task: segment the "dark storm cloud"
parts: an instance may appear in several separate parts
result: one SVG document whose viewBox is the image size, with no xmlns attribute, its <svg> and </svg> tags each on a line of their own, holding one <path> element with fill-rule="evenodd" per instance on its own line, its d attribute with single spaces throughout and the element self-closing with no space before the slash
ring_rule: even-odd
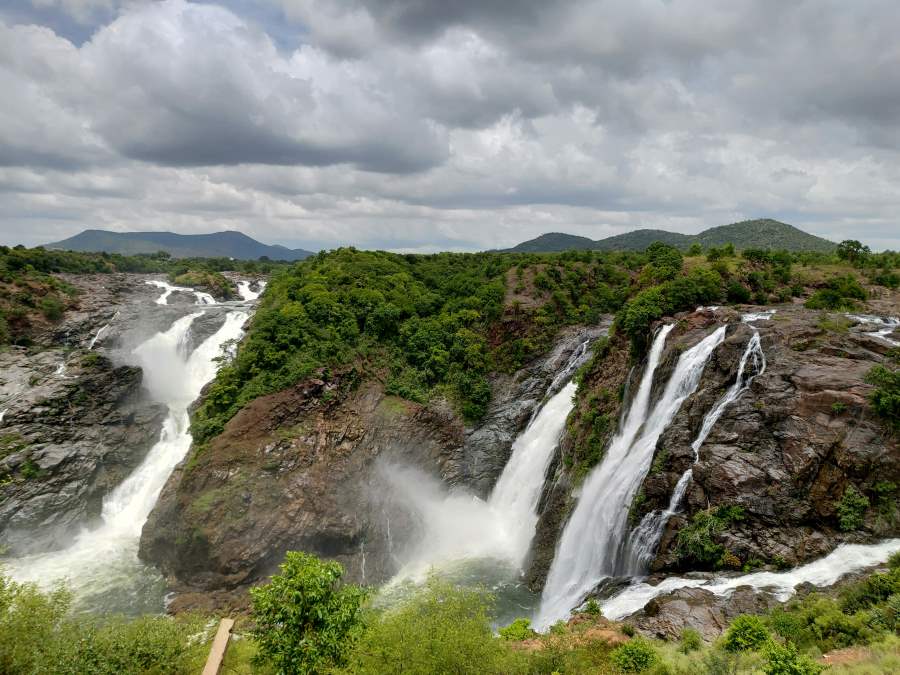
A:
<svg viewBox="0 0 900 675">
<path fill-rule="evenodd" d="M 211 4 L 169 0 L 14 0 L 0 9 L 0 89 L 11 93 L 0 110 L 0 233 L 18 232 L 16 224 L 34 212 L 47 241 L 72 233 L 72 222 L 123 229 L 243 229 L 265 240 L 349 243 L 405 249 L 499 247 L 550 230 L 601 237 L 639 225 L 690 230 L 755 216 L 781 217 L 833 238 L 870 236 L 871 245 L 900 247 L 894 216 L 900 205 L 900 5 L 883 0 L 862 3 L 676 0 L 459 1 L 389 0 L 219 0 Z"/>
</svg>

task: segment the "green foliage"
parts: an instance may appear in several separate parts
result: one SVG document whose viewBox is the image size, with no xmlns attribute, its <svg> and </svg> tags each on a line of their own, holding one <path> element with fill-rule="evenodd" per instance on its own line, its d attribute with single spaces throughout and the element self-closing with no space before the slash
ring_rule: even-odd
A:
<svg viewBox="0 0 900 675">
<path fill-rule="evenodd" d="M 640 673 L 648 670 L 659 662 L 660 658 L 658 654 L 651 644 L 645 640 L 636 638 L 614 649 L 611 654 L 611 660 L 620 671 L 628 673 Z"/>
<path fill-rule="evenodd" d="M 57 321 L 62 318 L 64 310 L 64 305 L 55 295 L 46 295 L 39 301 L 39 307 L 42 314 L 48 319 L 52 321 Z"/>
<path fill-rule="evenodd" d="M 726 290 L 726 298 L 730 303 L 741 304 L 749 303 L 751 299 L 751 292 L 742 283 L 737 280 L 733 280 L 728 283 Z"/>
<path fill-rule="evenodd" d="M 888 426 L 896 430 L 900 430 L 900 368 L 892 368 L 880 365 L 874 367 L 866 374 L 865 381 L 876 388 L 869 394 L 869 399 L 877 415 L 883 418 Z"/>
<path fill-rule="evenodd" d="M 679 645 L 679 652 L 686 654 L 699 650 L 703 647 L 703 640 L 701 634 L 696 630 L 692 628 L 684 628 L 681 633 Z"/>
<path fill-rule="evenodd" d="M 716 541 L 716 537 L 732 523 L 742 520 L 744 516 L 743 508 L 734 506 L 724 506 L 716 509 L 697 512 L 689 524 L 679 530 L 677 537 L 677 553 L 682 563 L 693 563 L 700 566 L 710 567 L 718 565 L 727 552 L 722 545 Z"/>
<path fill-rule="evenodd" d="M 837 246 L 836 253 L 839 259 L 848 261 L 852 263 L 858 263 L 863 261 L 871 253 L 871 249 L 857 240 L 844 240 Z"/>
<path fill-rule="evenodd" d="M 354 634 L 360 626 L 360 607 L 367 593 L 359 587 L 340 584 L 343 568 L 337 562 L 324 562 L 309 554 L 289 551 L 280 567 L 281 573 L 272 577 L 270 584 L 251 589 L 252 611 L 255 627 L 252 633 L 258 644 L 260 660 L 274 665 L 279 672 L 289 674 L 318 673 L 328 667 L 341 664 L 353 642 Z"/>
<path fill-rule="evenodd" d="M 177 285 L 201 289 L 205 289 L 218 299 L 225 300 L 238 298 L 235 285 L 218 271 L 190 269 L 187 264 L 178 265 L 167 274 L 171 282 Z"/>
<path fill-rule="evenodd" d="M 868 498 L 852 485 L 848 485 L 844 492 L 840 501 L 837 506 L 836 511 L 838 516 L 840 529 L 844 531 L 851 531 L 859 529 L 862 526 L 865 512 L 870 503 Z"/>
<path fill-rule="evenodd" d="M 100 622 L 70 614 L 71 593 L 61 587 L 45 593 L 32 584 L 20 584 L 0 575 L 0 673 L 57 673 L 63 675 L 125 675 L 143 673 L 184 674 L 197 672 L 197 652 L 203 653 L 205 639 L 192 646 L 190 635 L 204 635 L 197 621 L 185 623 L 165 617 L 145 617 L 134 620 L 112 619 Z"/>
<path fill-rule="evenodd" d="M 499 630 L 499 634 L 502 639 L 509 641 L 520 641 L 532 638 L 536 636 L 536 632 L 531 627 L 531 621 L 527 618 L 519 618 Z"/>
<path fill-rule="evenodd" d="M 838 310 L 853 309 L 857 304 L 856 300 L 864 300 L 868 297 L 865 289 L 860 285 L 855 276 L 849 274 L 831 278 L 826 284 L 825 288 L 816 291 L 805 304 L 806 308 L 815 309 Z"/>
<path fill-rule="evenodd" d="M 596 617 L 602 616 L 602 610 L 599 604 L 595 598 L 590 598 L 585 605 L 582 611 L 586 614 Z"/>
<path fill-rule="evenodd" d="M 347 672 L 373 675 L 409 673 L 440 675 L 445 673 L 472 674 L 497 672 L 501 655 L 502 642 L 493 638 L 489 617 L 491 598 L 478 591 L 460 588 L 432 576 L 421 592 L 414 594 L 410 599 L 374 618 L 349 657 Z"/>
<path fill-rule="evenodd" d="M 702 255 L 703 251 L 702 245 L 698 243 L 694 243 L 689 247 L 688 251 L 688 255 L 694 257 Z"/>
<path fill-rule="evenodd" d="M 858 582 L 845 587 L 842 591 L 840 597 L 840 606 L 842 611 L 846 613 L 853 613 L 868 609 L 875 605 L 884 601 L 891 596 L 900 592 L 900 569 L 895 567 L 886 573 L 879 573 L 873 574 Z"/>
<path fill-rule="evenodd" d="M 771 640 L 764 650 L 767 659 L 762 671 L 767 675 L 817 675 L 825 670 L 825 666 L 816 662 L 807 655 L 799 653 L 796 645 L 790 642 L 783 645 Z"/>
<path fill-rule="evenodd" d="M 737 617 L 733 620 L 725 634 L 723 642 L 724 648 L 730 652 L 739 652 L 758 649 L 769 640 L 769 632 L 760 616 L 744 614 Z"/>
</svg>

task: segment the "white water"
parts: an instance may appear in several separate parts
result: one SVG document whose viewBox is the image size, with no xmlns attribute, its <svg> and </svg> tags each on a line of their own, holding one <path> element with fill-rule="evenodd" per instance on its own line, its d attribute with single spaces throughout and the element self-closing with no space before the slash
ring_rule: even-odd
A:
<svg viewBox="0 0 900 675">
<path fill-rule="evenodd" d="M 742 321 L 746 323 L 751 323 L 762 320 L 770 320 L 776 312 L 776 308 L 755 313 L 749 313 L 742 315 Z"/>
<path fill-rule="evenodd" d="M 629 545 L 629 557 L 626 565 L 627 573 L 634 576 L 644 574 L 656 553 L 657 548 L 668 520 L 677 512 L 692 477 L 693 465 L 683 473 L 676 485 L 666 510 L 648 513 L 630 536 Z M 699 460 L 699 450 L 725 409 L 749 388 L 754 378 L 764 372 L 766 365 L 765 355 L 762 349 L 759 333 L 754 331 L 740 360 L 735 381 L 704 417 L 701 427 L 692 445 L 695 465 Z M 746 369 L 750 361 L 750 370 Z"/>
<path fill-rule="evenodd" d="M 810 583 L 817 586 L 829 586 L 835 583 L 843 576 L 882 563 L 895 552 L 900 550 L 900 539 L 892 539 L 873 545 L 843 544 L 828 555 L 811 563 L 783 572 L 758 572 L 732 577 L 720 577 L 712 579 L 690 579 L 675 577 L 667 578 L 655 586 L 642 582 L 633 584 L 601 604 L 604 616 L 614 620 L 622 618 L 642 609 L 653 598 L 681 588 L 699 587 L 721 596 L 729 596 L 737 587 L 744 586 L 769 590 L 781 601 L 789 599 L 799 584 Z"/>
<path fill-rule="evenodd" d="M 860 315 L 848 314 L 847 317 L 860 323 L 871 325 L 880 327 L 877 330 L 868 332 L 865 334 L 874 337 L 879 338 L 891 345 L 896 347 L 900 345 L 900 341 L 887 337 L 896 331 L 900 330 L 900 318 L 896 317 L 882 317 L 871 315 Z"/>
<path fill-rule="evenodd" d="M 112 322 L 116 320 L 119 316 L 119 311 L 116 311 L 108 323 L 101 327 L 93 337 L 90 342 L 87 348 L 90 352 L 99 341 L 105 338 L 111 327 Z"/>
<path fill-rule="evenodd" d="M 94 529 L 83 530 L 68 549 L 10 560 L 6 571 L 17 580 L 34 581 L 46 586 L 68 577 L 76 596 L 82 600 L 111 594 L 119 605 L 129 606 L 129 602 L 140 602 L 146 588 L 157 576 L 138 561 L 137 552 L 140 533 L 168 477 L 190 448 L 188 407 L 216 372 L 223 345 L 240 337 L 242 326 L 249 314 L 243 311 L 232 311 L 227 314 L 221 327 L 203 342 L 187 357 L 182 353 L 184 340 L 193 322 L 202 311 L 179 318 L 167 331 L 156 334 L 134 350 L 134 356 L 144 369 L 144 383 L 153 398 L 168 405 L 168 412 L 159 439 L 133 473 L 104 499 L 101 524 Z"/>
<path fill-rule="evenodd" d="M 243 301 L 253 301 L 259 298 L 265 288 L 266 282 L 262 281 L 257 282 L 259 290 L 257 291 L 250 290 L 250 281 L 242 280 L 237 282 L 238 292 Z"/>
<path fill-rule="evenodd" d="M 599 466 L 592 471 L 584 485 L 576 508 L 564 530 L 543 592 L 541 606 L 535 622 L 538 627 L 545 628 L 557 620 L 566 617 L 602 579 L 617 573 L 621 563 L 629 507 L 649 468 L 658 439 L 677 412 L 684 400 L 695 391 L 706 364 L 713 351 L 724 340 L 725 326 L 720 327 L 699 343 L 681 355 L 661 397 L 647 417 L 646 412 L 653 375 L 660 356 L 665 338 L 672 326 L 666 326 L 655 339 L 639 390 L 622 432 L 613 440 Z"/>
<path fill-rule="evenodd" d="M 156 280 L 148 280 L 144 283 L 163 289 L 163 292 L 155 302 L 160 305 L 167 305 L 169 296 L 174 292 L 192 293 L 196 299 L 195 304 L 200 305 L 215 305 L 216 301 L 213 296 L 208 293 L 197 291 L 191 288 L 174 286 L 164 281 Z"/>
<path fill-rule="evenodd" d="M 567 381 L 539 410 L 513 444 L 510 457 L 488 500 L 483 500 L 464 491 L 447 492 L 439 482 L 415 470 L 392 467 L 387 474 L 397 493 L 418 516 L 422 524 L 423 537 L 394 579 L 420 578 L 433 567 L 446 567 L 465 560 L 490 559 L 501 561 L 514 572 L 520 571 L 531 544 L 538 518 L 537 507 L 548 469 L 564 428 L 566 419 L 574 406 L 575 382 Z M 586 340 L 573 353 L 566 366 L 553 381 L 547 391 L 552 392 L 574 373 L 589 356 L 588 344 Z"/>
</svg>

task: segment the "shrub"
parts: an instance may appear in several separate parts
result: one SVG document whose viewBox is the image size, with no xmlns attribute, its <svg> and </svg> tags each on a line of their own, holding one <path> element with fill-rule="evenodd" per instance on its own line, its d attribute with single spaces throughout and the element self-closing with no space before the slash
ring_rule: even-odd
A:
<svg viewBox="0 0 900 675">
<path fill-rule="evenodd" d="M 887 574 L 874 574 L 859 582 L 851 585 L 844 589 L 841 594 L 841 611 L 848 613 L 852 613 L 867 609 L 876 604 L 882 602 L 891 596 L 900 592 L 900 568 L 894 568 Z"/>
<path fill-rule="evenodd" d="M 881 417 L 895 430 L 900 430 L 900 369 L 891 369 L 878 364 L 866 373 L 865 381 L 875 387 L 868 397 L 877 415 Z"/>
<path fill-rule="evenodd" d="M 46 295 L 39 301 L 39 308 L 44 316 L 51 321 L 57 321 L 61 319 L 64 311 L 64 307 L 61 301 L 53 295 Z"/>
<path fill-rule="evenodd" d="M 281 574 L 273 576 L 270 583 L 251 590 L 252 614 L 256 625 L 252 633 L 259 645 L 259 659 L 274 665 L 279 672 L 291 674 L 317 673 L 333 665 L 342 663 L 360 622 L 359 609 L 366 595 L 364 590 L 352 585 L 340 585 L 343 568 L 337 562 L 324 562 L 309 554 L 300 552 L 288 552 L 284 561 L 280 566 Z"/>
<path fill-rule="evenodd" d="M 489 620 L 490 597 L 478 591 L 460 588 L 432 576 L 421 591 L 414 594 L 410 599 L 374 618 L 350 655 L 347 672 L 360 674 L 441 673 L 475 674 L 496 672 L 502 649 L 500 641 L 493 638 Z"/>
<path fill-rule="evenodd" d="M 703 645 L 703 640 L 701 634 L 696 630 L 692 628 L 684 628 L 681 633 L 679 647 L 679 651 L 685 654 L 701 649 Z"/>
<path fill-rule="evenodd" d="M 825 670 L 825 666 L 818 663 L 805 654 L 800 654 L 796 646 L 791 642 L 781 645 L 773 641 L 766 647 L 765 654 L 767 659 L 762 671 L 767 675 L 817 675 Z"/>
<path fill-rule="evenodd" d="M 729 524 L 743 519 L 743 509 L 739 507 L 719 507 L 718 509 L 698 512 L 693 516 L 691 523 L 679 530 L 677 537 L 677 550 L 679 559 L 686 563 L 692 561 L 700 565 L 713 566 L 727 561 L 724 556 L 727 553 L 723 547 L 715 541 L 715 537 L 727 528 Z"/>
<path fill-rule="evenodd" d="M 597 617 L 602 616 L 602 610 L 598 602 L 594 598 L 590 598 L 586 604 L 583 611 L 587 614 L 593 616 Z"/>
<path fill-rule="evenodd" d="M 848 485 L 844 492 L 836 510 L 839 521 L 840 529 L 844 531 L 851 531 L 859 529 L 862 526 L 865 512 L 869 505 L 869 499 L 855 488 L 853 485 Z"/>
<path fill-rule="evenodd" d="M 730 625 L 725 635 L 723 644 L 725 649 L 730 652 L 739 652 L 757 649 L 769 640 L 769 633 L 763 621 L 759 616 L 751 615 L 740 615 Z"/>
<path fill-rule="evenodd" d="M 527 618 L 518 618 L 508 625 L 499 630 L 499 634 L 502 639 L 510 641 L 522 641 L 536 636 L 536 632 L 531 627 L 531 621 Z"/>
<path fill-rule="evenodd" d="M 659 662 L 659 656 L 650 643 L 638 637 L 618 647 L 611 654 L 611 660 L 618 669 L 627 673 L 639 673 L 647 670 Z"/>
<path fill-rule="evenodd" d="M 826 287 L 815 292 L 805 304 L 808 309 L 829 309 L 833 310 L 844 309 L 853 309 L 856 305 L 856 300 L 864 300 L 868 297 L 866 291 L 852 274 L 833 278 L 828 281 Z"/>
</svg>

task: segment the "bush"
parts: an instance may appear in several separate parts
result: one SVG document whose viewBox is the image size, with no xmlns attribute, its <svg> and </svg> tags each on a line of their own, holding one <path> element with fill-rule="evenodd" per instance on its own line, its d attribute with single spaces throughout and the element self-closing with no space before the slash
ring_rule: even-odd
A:
<svg viewBox="0 0 900 675">
<path fill-rule="evenodd" d="M 598 602 L 594 598 L 590 598 L 583 609 L 583 613 L 596 617 L 602 616 L 602 610 Z"/>
<path fill-rule="evenodd" d="M 805 304 L 808 309 L 828 309 L 833 310 L 856 308 L 856 300 L 863 300 L 867 299 L 867 293 L 854 276 L 846 275 L 832 278 L 827 282 L 826 287 L 815 292 Z"/>
<path fill-rule="evenodd" d="M 864 380 L 875 387 L 868 397 L 877 415 L 881 416 L 893 430 L 900 430 L 900 369 L 890 369 L 882 365 L 878 365 L 869 370 Z"/>
<path fill-rule="evenodd" d="M 716 536 L 725 530 L 730 523 L 742 520 L 744 516 L 743 509 L 739 507 L 720 507 L 714 510 L 702 511 L 695 514 L 690 523 L 678 532 L 676 549 L 680 560 L 706 566 L 716 566 L 731 561 L 732 555 L 725 550 L 723 546 L 715 541 Z"/>
<path fill-rule="evenodd" d="M 757 649 L 768 641 L 770 636 L 763 621 L 759 616 L 751 615 L 740 615 L 730 625 L 725 635 L 723 645 L 726 650 L 733 653 Z"/>
<path fill-rule="evenodd" d="M 518 618 L 508 625 L 499 630 L 499 634 L 502 639 L 509 641 L 520 641 L 535 637 L 537 634 L 531 627 L 531 621 L 527 618 Z"/>
<path fill-rule="evenodd" d="M 852 485 L 848 485 L 844 492 L 836 510 L 838 516 L 840 529 L 844 531 L 851 531 L 859 529 L 863 524 L 864 515 L 866 510 L 869 506 L 869 499 L 859 491 Z"/>
<path fill-rule="evenodd" d="M 280 566 L 281 574 L 273 576 L 269 584 L 251 589 L 252 611 L 255 627 L 252 632 L 258 644 L 259 660 L 271 663 L 280 673 L 295 674 L 317 673 L 327 668 L 342 663 L 360 624 L 360 607 L 366 595 L 364 590 L 356 586 L 339 584 L 344 569 L 337 562 L 324 562 L 309 554 L 300 552 L 288 552 L 284 561 Z"/>
<path fill-rule="evenodd" d="M 736 304 L 748 304 L 751 298 L 751 293 L 743 284 L 736 280 L 732 280 L 728 285 L 726 289 L 726 297 L 728 302 Z"/>
<path fill-rule="evenodd" d="M 696 630 L 692 628 L 684 628 L 681 633 L 679 647 L 679 651 L 685 654 L 701 649 L 703 646 L 703 640 L 701 634 Z"/>
<path fill-rule="evenodd" d="M 438 674 L 448 673 L 469 674 L 496 672 L 502 649 L 501 642 L 493 638 L 488 613 L 492 598 L 480 592 L 461 588 L 432 577 L 421 591 L 413 595 L 410 599 L 374 618 L 350 655 L 347 671 L 353 673 L 378 675 L 407 673 Z"/>
<path fill-rule="evenodd" d="M 825 666 L 818 663 L 805 654 L 800 654 L 796 646 L 791 642 L 781 645 L 773 641 L 766 647 L 765 654 L 767 659 L 762 671 L 767 675 L 817 675 L 825 670 Z"/>
<path fill-rule="evenodd" d="M 39 307 L 43 315 L 48 319 L 52 321 L 57 321 L 62 318 L 64 311 L 64 307 L 61 301 L 53 295 L 46 295 L 39 301 Z"/>
<path fill-rule="evenodd" d="M 639 673 L 647 670 L 659 662 L 659 656 L 650 643 L 638 637 L 618 647 L 611 654 L 611 660 L 618 669 L 627 673 Z"/>
</svg>

